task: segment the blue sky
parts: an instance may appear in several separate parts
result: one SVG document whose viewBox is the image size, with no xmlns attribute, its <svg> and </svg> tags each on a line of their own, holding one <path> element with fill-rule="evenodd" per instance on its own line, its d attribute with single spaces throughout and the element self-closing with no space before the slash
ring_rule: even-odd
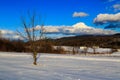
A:
<svg viewBox="0 0 120 80">
<path fill-rule="evenodd" d="M 97 28 L 104 28 L 105 25 L 101 25 L 97 26 L 93 23 L 93 21 L 96 17 L 97 15 L 102 14 L 116 14 L 120 12 L 120 1 L 118 0 L 0 0 L 0 28 L 3 29 L 11 30 L 15 31 L 17 28 L 21 26 L 21 22 L 20 17 L 22 15 L 26 15 L 26 14 L 28 10 L 33 11 L 35 10 L 38 14 L 39 13 L 41 17 L 42 15 L 42 20 L 43 20 L 45 25 L 51 25 L 56 26 L 64 25 L 71 26 L 79 22 L 82 22 L 86 24 L 87 25 Z M 73 13 L 75 12 L 79 13 L 82 12 L 83 12 L 87 14 L 88 15 L 83 17 L 81 16 L 73 17 Z M 117 4 L 119 5 L 116 7 L 112 7 Z"/>
</svg>

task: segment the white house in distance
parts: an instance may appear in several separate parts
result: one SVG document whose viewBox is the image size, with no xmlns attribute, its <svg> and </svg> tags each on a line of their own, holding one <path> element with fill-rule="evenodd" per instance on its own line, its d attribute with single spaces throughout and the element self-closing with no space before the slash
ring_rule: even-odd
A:
<svg viewBox="0 0 120 80">
<path fill-rule="evenodd" d="M 94 48 L 83 46 L 78 47 L 66 46 L 54 46 L 54 49 L 58 49 L 56 48 L 61 47 L 63 49 L 64 49 L 65 52 L 69 53 L 73 53 L 74 52 L 79 54 L 88 53 L 93 53 L 96 52 L 94 53 L 105 54 L 111 54 L 113 50 L 110 48 L 100 48 L 99 46 L 95 46 Z"/>
</svg>

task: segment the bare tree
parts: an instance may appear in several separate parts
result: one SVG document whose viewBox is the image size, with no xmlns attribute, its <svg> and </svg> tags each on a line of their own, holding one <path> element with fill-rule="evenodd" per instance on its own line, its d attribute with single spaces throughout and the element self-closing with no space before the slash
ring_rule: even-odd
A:
<svg viewBox="0 0 120 80">
<path fill-rule="evenodd" d="M 87 55 L 88 49 L 88 47 L 84 47 L 84 51 L 85 55 Z"/>
<path fill-rule="evenodd" d="M 21 17 L 23 28 L 24 29 L 23 32 L 22 32 L 18 30 L 17 30 L 19 37 L 20 35 L 23 39 L 28 41 L 29 43 L 29 47 L 32 52 L 33 60 L 33 64 L 36 65 L 37 65 L 37 59 L 38 59 L 40 54 L 38 54 L 38 52 L 40 48 L 40 43 L 36 45 L 36 40 L 40 41 L 41 40 L 44 38 L 44 33 L 45 31 L 43 23 L 42 24 L 42 25 L 36 28 L 35 26 L 37 26 L 39 21 L 39 18 L 36 16 L 35 11 L 32 15 L 29 13 L 28 12 L 28 16 L 26 20 L 25 17 Z"/>
<path fill-rule="evenodd" d="M 2 37 L 2 31 L 0 29 L 0 40 Z"/>
</svg>

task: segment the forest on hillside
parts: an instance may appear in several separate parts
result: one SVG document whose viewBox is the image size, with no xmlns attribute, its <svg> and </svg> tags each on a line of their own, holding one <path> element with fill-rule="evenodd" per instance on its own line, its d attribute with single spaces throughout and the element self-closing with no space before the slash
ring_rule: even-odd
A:
<svg viewBox="0 0 120 80">
<path fill-rule="evenodd" d="M 96 35 L 88 35 L 80 36 L 70 37 L 66 37 L 58 39 L 57 38 L 54 42 L 55 45 L 59 45 L 64 46 L 62 45 L 67 46 L 88 46 L 86 47 L 98 46 L 104 48 L 114 48 L 114 49 L 118 48 L 116 49 L 120 48 L 120 35 L 118 34 L 114 34 L 116 35 L 103 35 L 105 36 L 100 35 L 94 36 Z"/>
<path fill-rule="evenodd" d="M 120 48 L 120 35 L 116 35 L 102 36 L 101 36 L 85 35 L 83 36 L 67 37 L 65 37 L 57 39 L 50 39 L 40 40 L 35 42 L 35 45 L 38 46 L 39 50 L 39 52 L 50 53 L 59 53 L 63 50 L 56 51 L 53 47 L 54 46 L 74 46 L 72 47 L 81 46 L 88 46 L 86 47 L 98 46 L 103 48 L 107 48 L 118 49 Z M 29 47 L 29 42 L 25 42 L 20 40 L 14 40 L 4 39 L 0 39 L 0 51 L 15 52 L 31 52 L 30 48 Z"/>
</svg>

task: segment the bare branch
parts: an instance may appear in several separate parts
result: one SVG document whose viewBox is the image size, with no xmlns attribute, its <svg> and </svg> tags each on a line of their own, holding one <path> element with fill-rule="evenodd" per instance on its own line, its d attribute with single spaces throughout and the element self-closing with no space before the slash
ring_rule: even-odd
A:
<svg viewBox="0 0 120 80">
<path fill-rule="evenodd" d="M 28 29 L 27 24 L 24 18 L 22 16 L 22 22 L 26 33 L 29 40 L 32 41 L 32 38 L 31 37 L 29 27 Z"/>
<path fill-rule="evenodd" d="M 17 35 L 18 35 L 23 38 L 27 40 L 28 40 L 28 38 L 22 34 L 18 29 L 17 31 Z"/>
</svg>

